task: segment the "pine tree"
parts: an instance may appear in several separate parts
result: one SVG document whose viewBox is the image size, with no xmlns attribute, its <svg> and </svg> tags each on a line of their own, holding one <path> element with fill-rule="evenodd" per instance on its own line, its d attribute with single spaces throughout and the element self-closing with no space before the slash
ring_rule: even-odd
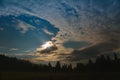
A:
<svg viewBox="0 0 120 80">
<path fill-rule="evenodd" d="M 61 70 L 61 65 L 59 61 L 57 61 L 55 68 L 57 72 L 60 72 Z"/>
</svg>

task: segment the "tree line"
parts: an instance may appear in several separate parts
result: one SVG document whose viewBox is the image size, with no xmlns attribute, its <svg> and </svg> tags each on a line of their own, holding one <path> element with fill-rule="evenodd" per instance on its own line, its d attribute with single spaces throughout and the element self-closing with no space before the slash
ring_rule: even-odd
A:
<svg viewBox="0 0 120 80">
<path fill-rule="evenodd" d="M 102 55 L 96 58 L 95 62 L 93 62 L 90 58 L 87 64 L 80 63 L 76 63 L 76 66 L 74 67 L 72 67 L 72 64 L 64 64 L 60 65 L 62 64 L 58 61 L 56 62 L 55 66 L 52 66 L 50 62 L 47 64 L 35 64 L 25 60 L 21 60 L 14 57 L 8 57 L 4 55 L 0 55 L 0 69 L 1 73 L 3 71 L 28 71 L 43 72 L 70 72 L 68 73 L 72 72 L 73 74 L 73 72 L 77 73 L 88 72 L 120 72 L 120 60 L 116 54 L 118 53 L 113 53 L 114 57 L 112 60 L 109 56 L 106 56 Z"/>
</svg>

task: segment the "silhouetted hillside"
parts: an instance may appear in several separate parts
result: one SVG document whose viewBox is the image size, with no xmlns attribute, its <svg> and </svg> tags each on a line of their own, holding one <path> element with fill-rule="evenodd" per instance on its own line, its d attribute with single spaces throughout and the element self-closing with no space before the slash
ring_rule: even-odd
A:
<svg viewBox="0 0 120 80">
<path fill-rule="evenodd" d="M 20 60 L 14 57 L 8 57 L 4 55 L 0 55 L 0 71 L 24 71 L 22 70 L 28 71 L 32 69 L 32 65 L 34 65 L 28 61 L 24 60 Z"/>
<path fill-rule="evenodd" d="M 61 65 L 62 64 L 58 61 L 55 66 L 54 68 L 51 64 L 52 63 L 48 63 L 48 65 L 42 64 L 35 64 L 25 60 L 18 59 L 14 57 L 8 57 L 4 55 L 0 55 L 0 71 L 25 71 L 46 72 L 73 72 L 77 73 L 86 72 L 120 72 L 120 58 L 119 60 L 116 54 L 117 53 L 112 53 L 114 54 L 114 59 L 112 59 L 108 56 L 106 57 L 103 55 L 102 55 L 99 57 L 97 57 L 95 62 L 93 64 L 92 60 L 89 60 L 87 64 L 86 65 L 81 63 L 77 63 L 76 66 L 77 67 L 72 68 L 72 65 L 71 64 L 67 64 Z"/>
</svg>

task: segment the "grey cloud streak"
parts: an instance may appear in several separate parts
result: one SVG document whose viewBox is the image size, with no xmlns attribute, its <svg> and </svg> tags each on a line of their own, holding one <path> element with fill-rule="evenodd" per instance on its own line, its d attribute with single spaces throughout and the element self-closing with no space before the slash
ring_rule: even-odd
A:
<svg viewBox="0 0 120 80">
<path fill-rule="evenodd" d="M 88 59 L 96 57 L 102 54 L 107 54 L 115 51 L 115 50 L 120 48 L 120 44 L 119 46 L 118 42 L 110 41 L 106 42 L 105 42 L 94 45 L 90 47 L 86 48 L 82 50 L 74 50 L 71 54 L 70 60 L 74 61 L 78 60 L 77 61 L 84 59 Z"/>
</svg>

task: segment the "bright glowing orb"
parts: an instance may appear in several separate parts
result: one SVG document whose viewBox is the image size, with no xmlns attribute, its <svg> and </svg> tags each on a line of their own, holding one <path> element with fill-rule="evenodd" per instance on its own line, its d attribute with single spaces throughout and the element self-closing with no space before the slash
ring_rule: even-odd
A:
<svg viewBox="0 0 120 80">
<path fill-rule="evenodd" d="M 42 49 L 43 47 L 45 49 L 50 47 L 54 45 L 53 44 L 51 41 L 50 41 L 46 42 L 46 43 L 42 45 Z"/>
</svg>

